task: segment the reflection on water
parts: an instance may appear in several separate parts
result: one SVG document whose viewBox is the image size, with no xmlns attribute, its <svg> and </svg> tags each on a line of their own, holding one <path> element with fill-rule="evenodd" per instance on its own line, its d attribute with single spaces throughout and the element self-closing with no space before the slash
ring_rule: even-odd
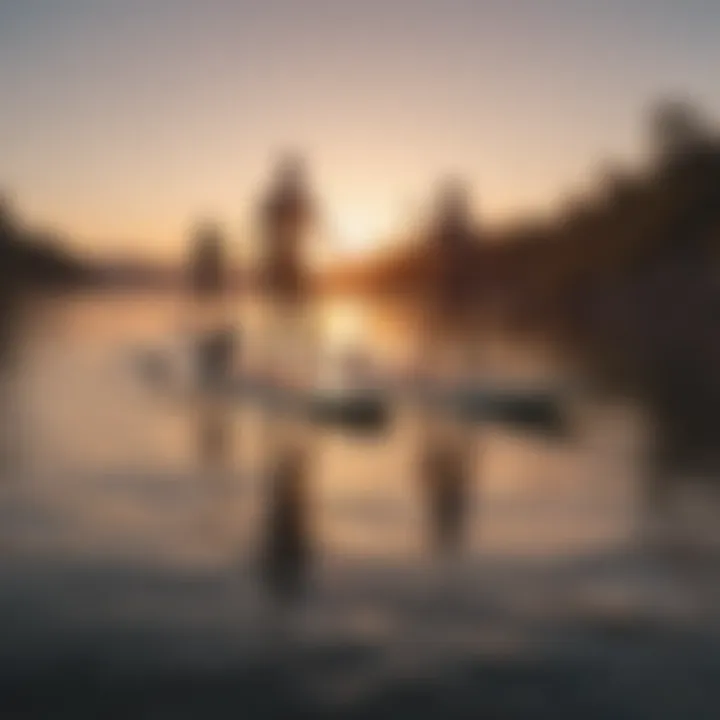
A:
<svg viewBox="0 0 720 720">
<path fill-rule="evenodd" d="M 312 549 L 309 500 L 311 477 L 308 452 L 297 447 L 279 448 L 276 456 L 272 458 L 268 475 L 269 491 L 267 514 L 265 522 L 262 552 L 262 564 L 263 576 L 271 594 L 281 601 L 296 599 L 304 588 Z"/>
<path fill-rule="evenodd" d="M 443 551 L 457 550 L 463 539 L 467 518 L 470 495 L 470 484 L 473 477 L 472 457 L 474 449 L 472 439 L 460 446 L 450 442 L 439 442 L 435 439 L 430 439 L 422 454 L 420 471 L 429 522 L 429 529 L 434 546 Z"/>
<path fill-rule="evenodd" d="M 451 526 L 463 526 L 468 546 L 479 552 L 573 550 L 619 541 L 628 534 L 638 450 L 632 444 L 633 425 L 626 423 L 622 444 L 597 451 L 591 432 L 604 435 L 616 420 L 602 426 L 588 415 L 586 440 L 553 443 L 494 427 L 450 429 L 447 441 L 410 407 L 399 407 L 393 424 L 380 437 L 358 437 L 324 427 L 313 446 L 319 458 L 312 479 L 318 490 L 319 513 L 329 551 L 345 556 L 399 557 L 421 547 L 419 507 L 432 507 L 429 524 L 452 536 Z M 217 392 L 202 399 L 187 395 L 187 376 L 176 368 L 183 363 L 177 348 L 176 305 L 174 298 L 104 299 L 95 297 L 54 306 L 38 332 L 30 333 L 21 370 L 25 413 L 31 425 L 32 450 L 28 469 L 34 482 L 52 487 L 51 495 L 38 494 L 38 505 L 52 503 L 58 484 L 50 478 L 70 476 L 85 483 L 88 498 L 99 490 L 92 477 L 117 473 L 133 475 L 132 488 L 142 488 L 147 478 L 197 473 L 201 484 L 203 469 L 222 469 L 236 474 L 238 483 L 261 477 L 273 452 L 265 443 L 279 432 L 279 424 Z M 393 368 L 408 353 L 414 338 L 401 336 L 400 325 L 386 316 L 367 313 L 365 325 L 380 361 Z M 242 308 L 244 343 L 250 356 L 262 345 L 253 336 L 260 327 L 252 305 Z M 138 348 L 155 351 L 161 382 L 148 382 L 133 359 Z M 526 369 L 508 361 L 509 351 L 498 356 L 497 369 L 518 376 Z M 141 536 L 146 528 L 129 523 L 115 527 L 119 539 L 124 532 Z M 320 326 L 336 322 L 331 304 L 320 308 Z M 101 505 L 74 508 L 89 520 Z M 483 523 L 469 509 L 480 501 L 483 507 Z M 139 492 L 131 500 L 141 508 L 144 496 Z M 482 463 L 477 461 L 476 447 L 483 443 Z M 88 534 L 87 545 L 97 544 Z"/>
<path fill-rule="evenodd" d="M 209 470 L 222 468 L 227 465 L 231 448 L 231 419 L 224 402 L 216 399 L 210 399 L 204 402 L 199 403 L 197 422 L 198 456 L 202 466 Z"/>
<path fill-rule="evenodd" d="M 342 670 L 357 688 L 370 688 L 459 659 L 529 657 L 549 639 L 567 650 L 652 636 L 659 646 L 670 641 L 664 634 L 715 618 L 707 574 L 692 588 L 637 545 L 637 505 L 642 474 L 642 428 L 627 407 L 578 406 L 574 439 L 555 442 L 499 427 L 451 425 L 402 404 L 383 435 L 359 435 L 318 426 L 309 433 L 219 395 L 195 396 L 176 367 L 176 300 L 92 298 L 56 303 L 27 336 L 18 377 L 26 434 L 33 440 L 26 461 L 0 489 L 0 608 L 22 608 L 22 624 L 0 615 L 10 666 L 26 667 L 68 647 L 68 637 L 95 637 L 99 654 L 113 652 L 117 666 L 174 667 L 177 662 L 215 666 L 301 647 L 326 649 L 328 655 L 306 657 L 297 673 L 307 680 Z M 396 318 L 369 310 L 363 323 L 381 362 L 393 367 L 409 355 L 413 342 Z M 267 593 L 283 603 L 304 597 L 296 635 L 278 639 L 268 631 L 263 599 Z M 508 376 L 547 371 L 546 358 L 534 364 L 488 342 L 490 362 Z M 168 370 L 161 391 L 135 370 L 137 348 L 157 350 Z M 243 346 L 253 353 L 259 320 L 250 304 L 237 310 L 243 321 Z M 334 316 L 331 304 L 319 308 L 321 326 Z M 127 659 L 113 639 L 126 630 Z M 438 572 L 453 552 L 452 577 Z M 428 556 L 428 545 L 443 552 Z"/>
</svg>

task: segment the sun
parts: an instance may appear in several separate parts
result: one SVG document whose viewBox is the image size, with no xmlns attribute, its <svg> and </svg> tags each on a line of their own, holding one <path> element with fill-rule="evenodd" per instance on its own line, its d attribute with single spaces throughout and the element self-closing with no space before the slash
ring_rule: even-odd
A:
<svg viewBox="0 0 720 720">
<path fill-rule="evenodd" d="M 388 231 L 381 217 L 367 211 L 351 210 L 346 210 L 338 218 L 336 223 L 337 229 L 334 240 L 334 244 L 340 254 L 347 256 L 356 256 L 370 254 L 379 247 L 383 236 Z"/>
</svg>

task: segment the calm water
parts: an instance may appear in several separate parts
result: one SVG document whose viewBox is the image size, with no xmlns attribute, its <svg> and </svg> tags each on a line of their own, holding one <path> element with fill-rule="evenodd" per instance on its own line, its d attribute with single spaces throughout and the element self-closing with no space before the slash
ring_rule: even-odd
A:
<svg viewBox="0 0 720 720">
<path fill-rule="evenodd" d="M 651 559 L 638 544 L 637 486 L 641 466 L 642 426 L 627 408 L 577 402 L 573 438 L 553 441 L 490 425 L 474 432 L 477 456 L 467 502 L 468 527 L 463 544 L 453 556 L 433 553 L 417 464 L 420 439 L 416 413 L 400 408 L 388 433 L 375 439 L 326 430 L 312 433 L 313 461 L 308 486 L 307 550 L 299 571 L 307 578 L 305 595 L 293 608 L 279 608 L 262 585 L 262 544 L 267 532 L 269 491 L 261 425 L 255 412 L 228 401 L 209 407 L 186 397 L 160 394 L 141 379 L 131 361 L 137 348 L 169 344 L 186 321 L 176 298 L 94 297 L 57 301 L 24 329 L 17 372 L 8 388 L 4 427 L 9 451 L 0 488 L 0 621 L 11 639 L 0 652 L 3 659 L 20 668 L 76 651 L 78 643 L 120 663 L 126 651 L 131 667 L 212 666 L 240 658 L 258 658 L 281 648 L 365 648 L 373 660 L 347 663 L 345 685 L 306 662 L 307 684 L 317 683 L 320 696 L 357 693 L 455 661 L 489 654 L 504 657 L 538 651 L 567 652 L 579 642 L 577 627 L 611 627 L 661 613 L 665 623 L 700 622 L 706 597 Z M 370 340 L 384 362 L 396 361 L 413 345 L 408 323 L 400 316 L 347 302 L 328 303 L 319 312 L 325 340 L 332 345 Z M 546 357 L 488 342 L 488 366 L 500 375 L 537 378 L 558 370 Z M 224 463 L 209 467 L 198 456 L 198 435 L 210 412 L 227 434 Z M 254 313 L 238 309 L 252 338 Z M 132 643 L 153 636 L 152 648 Z"/>
<path fill-rule="evenodd" d="M 229 437 L 224 468 L 209 470 L 198 457 L 198 435 L 208 408 L 190 398 L 163 394 L 143 380 L 133 365 L 134 354 L 140 348 L 171 347 L 187 321 L 176 298 L 102 298 L 97 296 L 66 301 L 39 318 L 23 345 L 17 394 L 23 400 L 12 428 L 21 444 L 14 475 L 4 486 L 8 494 L 27 495 L 37 520 L 21 524 L 7 541 L 32 552 L 111 554 L 137 561 L 196 565 L 233 563 L 247 550 L 253 534 L 251 507 L 261 503 L 263 455 L 256 414 L 237 403 L 214 403 Z M 636 428 L 620 409 L 580 408 L 577 438 L 555 442 L 492 426 L 474 432 L 480 458 L 472 481 L 474 509 L 467 551 L 469 555 L 575 553 L 626 541 L 632 534 L 633 475 L 637 464 Z M 416 415 L 400 407 L 389 432 L 376 439 L 325 430 L 313 432 L 317 461 L 312 479 L 313 504 L 320 544 L 326 554 L 349 560 L 381 562 L 423 557 L 425 552 L 416 464 L 419 438 Z M 326 305 L 319 312 L 323 338 L 330 349 L 351 342 L 370 342 L 381 360 L 395 359 L 411 346 L 410 325 L 346 300 Z M 504 347 L 492 367 L 496 376 L 543 378 L 548 364 L 521 354 L 512 363 Z"/>
</svg>

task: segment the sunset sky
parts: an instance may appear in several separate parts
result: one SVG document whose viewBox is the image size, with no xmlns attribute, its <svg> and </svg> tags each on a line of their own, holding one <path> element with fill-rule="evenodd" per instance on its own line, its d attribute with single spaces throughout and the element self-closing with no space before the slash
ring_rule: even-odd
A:
<svg viewBox="0 0 720 720">
<path fill-rule="evenodd" d="M 0 187 L 12 195 L 24 217 L 65 230 L 82 248 L 101 253 L 138 252 L 169 257 L 181 250 L 189 226 L 198 217 L 213 216 L 240 239 L 277 151 L 294 147 L 306 153 L 327 220 L 326 233 L 343 248 L 356 249 L 406 223 L 445 173 L 460 173 L 473 185 L 480 215 L 494 221 L 544 210 L 593 179 L 593 170 L 606 157 L 634 160 L 642 153 L 643 115 L 652 99 L 681 93 L 720 119 L 720 2 L 713 0 L 138 0 L 4 0 L 0 4 Z"/>
</svg>

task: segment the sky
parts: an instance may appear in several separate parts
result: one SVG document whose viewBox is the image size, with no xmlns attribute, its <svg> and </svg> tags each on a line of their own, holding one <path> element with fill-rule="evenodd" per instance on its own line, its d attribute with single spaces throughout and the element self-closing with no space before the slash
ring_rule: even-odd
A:
<svg viewBox="0 0 720 720">
<path fill-rule="evenodd" d="M 215 218 L 239 244 L 250 242 L 253 209 L 280 152 L 295 148 L 306 156 L 322 210 L 324 233 L 342 252 L 366 249 L 373 240 L 391 236 L 420 211 L 443 176 L 459 175 L 470 184 L 478 217 L 492 223 L 547 211 L 592 182 L 599 166 L 607 157 L 634 163 L 643 154 L 644 118 L 651 103 L 660 98 L 683 95 L 720 119 L 720 2 L 711 0 L 254 0 L 0 0 L 0 189 L 11 195 L 23 217 L 64 230 L 80 250 L 109 255 L 129 253 L 168 258 L 183 251 L 189 230 L 198 219 Z"/>
</svg>

